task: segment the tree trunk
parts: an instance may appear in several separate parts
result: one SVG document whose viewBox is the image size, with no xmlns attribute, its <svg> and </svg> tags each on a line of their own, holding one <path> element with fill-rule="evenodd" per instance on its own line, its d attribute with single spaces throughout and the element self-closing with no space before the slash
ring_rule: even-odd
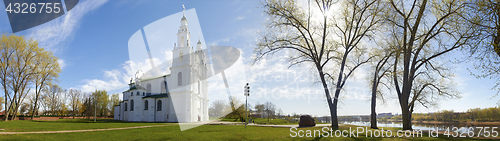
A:
<svg viewBox="0 0 500 141">
<path fill-rule="evenodd" d="M 12 113 L 13 113 L 12 118 L 11 120 L 15 120 L 17 116 L 17 112 L 19 108 L 19 107 L 16 103 L 16 106 Z"/>
<path fill-rule="evenodd" d="M 35 101 L 32 111 L 31 120 L 35 119 L 34 118 L 34 116 L 36 112 L 35 112 L 37 109 L 38 104 L 37 106 L 38 98 L 38 96 L 35 96 Z"/>
<path fill-rule="evenodd" d="M 8 113 L 9 115 L 8 110 L 7 101 L 8 101 L 7 97 L 7 93 L 5 91 L 4 95 L 5 93 L 5 111 L 4 109 L 5 119 L 3 120 L 7 121 L 8 119 Z"/>
<path fill-rule="evenodd" d="M 338 99 L 340 92 L 343 86 L 342 87 L 342 83 L 344 83 L 346 78 L 343 78 L 343 73 L 345 66 L 345 64 L 347 57 L 348 52 L 346 51 L 350 50 L 347 48 L 345 53 L 344 54 L 340 68 L 339 74 L 337 80 L 335 93 L 334 97 L 333 102 L 330 106 L 330 110 L 332 114 L 332 128 L 337 129 L 338 129 L 338 124 L 337 111 Z M 326 86 L 326 83 L 324 83 L 325 89 L 327 92 L 328 90 Z M 324 77 L 322 74 L 322 79 L 324 79 Z M 329 101 L 331 101 L 330 99 Z M 334 115 L 336 116 L 333 116 Z"/>
<path fill-rule="evenodd" d="M 409 110 L 408 102 L 402 101 L 400 99 L 400 105 L 402 110 L 403 130 L 412 130 L 411 123 L 411 114 Z M 403 94 L 404 96 L 404 93 Z"/>
<path fill-rule="evenodd" d="M 338 122 L 337 115 L 337 111 L 336 100 L 334 105 L 332 102 L 332 99 L 329 92 L 328 87 L 326 83 L 326 81 L 324 77 L 324 73 L 322 72 L 321 68 L 317 66 L 319 73 L 320 78 L 323 86 L 324 88 L 325 93 L 330 110 L 332 129 L 338 129 Z M 338 96 L 337 93 L 336 96 Z"/>
<path fill-rule="evenodd" d="M 371 104 L 371 117 L 370 115 L 371 121 L 371 128 L 374 129 L 378 129 L 377 125 L 377 121 L 376 106 L 376 99 L 377 85 L 378 87 L 377 81 L 378 75 L 378 71 L 375 71 L 372 87 L 372 91 Z"/>
</svg>

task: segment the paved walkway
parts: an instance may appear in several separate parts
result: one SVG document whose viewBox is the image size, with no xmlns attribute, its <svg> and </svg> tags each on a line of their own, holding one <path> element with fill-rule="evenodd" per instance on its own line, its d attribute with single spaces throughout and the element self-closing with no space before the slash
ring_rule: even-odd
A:
<svg viewBox="0 0 500 141">
<path fill-rule="evenodd" d="M 143 126 L 129 127 L 115 128 L 101 129 L 97 129 L 79 130 L 74 130 L 56 131 L 45 131 L 27 132 L 0 132 L 0 134 L 39 134 L 56 133 L 64 133 L 81 132 L 85 132 L 100 131 L 115 130 L 132 129 L 144 128 L 155 127 L 166 126 L 170 126 L 168 125 L 155 125 L 151 126 Z"/>
</svg>

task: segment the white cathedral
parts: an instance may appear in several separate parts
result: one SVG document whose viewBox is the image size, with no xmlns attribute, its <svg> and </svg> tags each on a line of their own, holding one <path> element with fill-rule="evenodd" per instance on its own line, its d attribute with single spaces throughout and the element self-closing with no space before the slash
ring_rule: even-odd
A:
<svg viewBox="0 0 500 141">
<path fill-rule="evenodd" d="M 174 44 L 172 65 L 170 69 L 171 74 L 163 75 L 147 78 L 135 78 L 135 82 L 130 81 L 129 89 L 123 92 L 123 100 L 115 107 L 114 120 L 145 122 L 193 122 L 208 121 L 208 102 L 207 87 L 208 83 L 206 80 L 207 75 L 206 56 L 202 49 L 202 44 L 199 40 L 196 45 L 196 51 L 190 44 L 190 36 L 187 19 L 183 14 L 177 36 L 177 44 Z"/>
</svg>

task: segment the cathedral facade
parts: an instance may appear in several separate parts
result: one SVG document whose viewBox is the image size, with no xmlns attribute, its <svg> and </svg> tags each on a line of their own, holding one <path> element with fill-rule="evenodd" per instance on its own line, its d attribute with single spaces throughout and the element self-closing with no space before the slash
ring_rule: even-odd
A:
<svg viewBox="0 0 500 141">
<path fill-rule="evenodd" d="M 130 82 L 128 90 L 123 92 L 123 100 L 115 107 L 114 120 L 145 122 L 193 122 L 208 121 L 208 101 L 207 88 L 208 82 L 206 81 L 207 73 L 206 58 L 205 53 L 202 49 L 202 43 L 198 41 L 194 50 L 190 43 L 190 36 L 187 19 L 184 15 L 180 21 L 181 25 L 177 33 L 177 44 L 174 44 L 172 64 L 170 68 L 170 74 L 157 76 L 148 78 L 139 78 L 136 76 L 135 80 Z"/>
</svg>

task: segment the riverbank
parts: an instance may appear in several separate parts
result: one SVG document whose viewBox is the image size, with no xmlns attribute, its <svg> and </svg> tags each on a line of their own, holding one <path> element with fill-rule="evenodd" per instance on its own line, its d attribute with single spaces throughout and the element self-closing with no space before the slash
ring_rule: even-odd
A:
<svg viewBox="0 0 500 141">
<path fill-rule="evenodd" d="M 498 126 L 496 125 L 500 126 L 500 122 L 485 122 L 469 121 L 471 122 L 463 121 L 412 121 L 412 123 L 416 123 L 419 124 L 417 123 L 428 124 L 458 124 L 473 125 L 477 125 L 481 126 L 481 125 Z"/>
</svg>

